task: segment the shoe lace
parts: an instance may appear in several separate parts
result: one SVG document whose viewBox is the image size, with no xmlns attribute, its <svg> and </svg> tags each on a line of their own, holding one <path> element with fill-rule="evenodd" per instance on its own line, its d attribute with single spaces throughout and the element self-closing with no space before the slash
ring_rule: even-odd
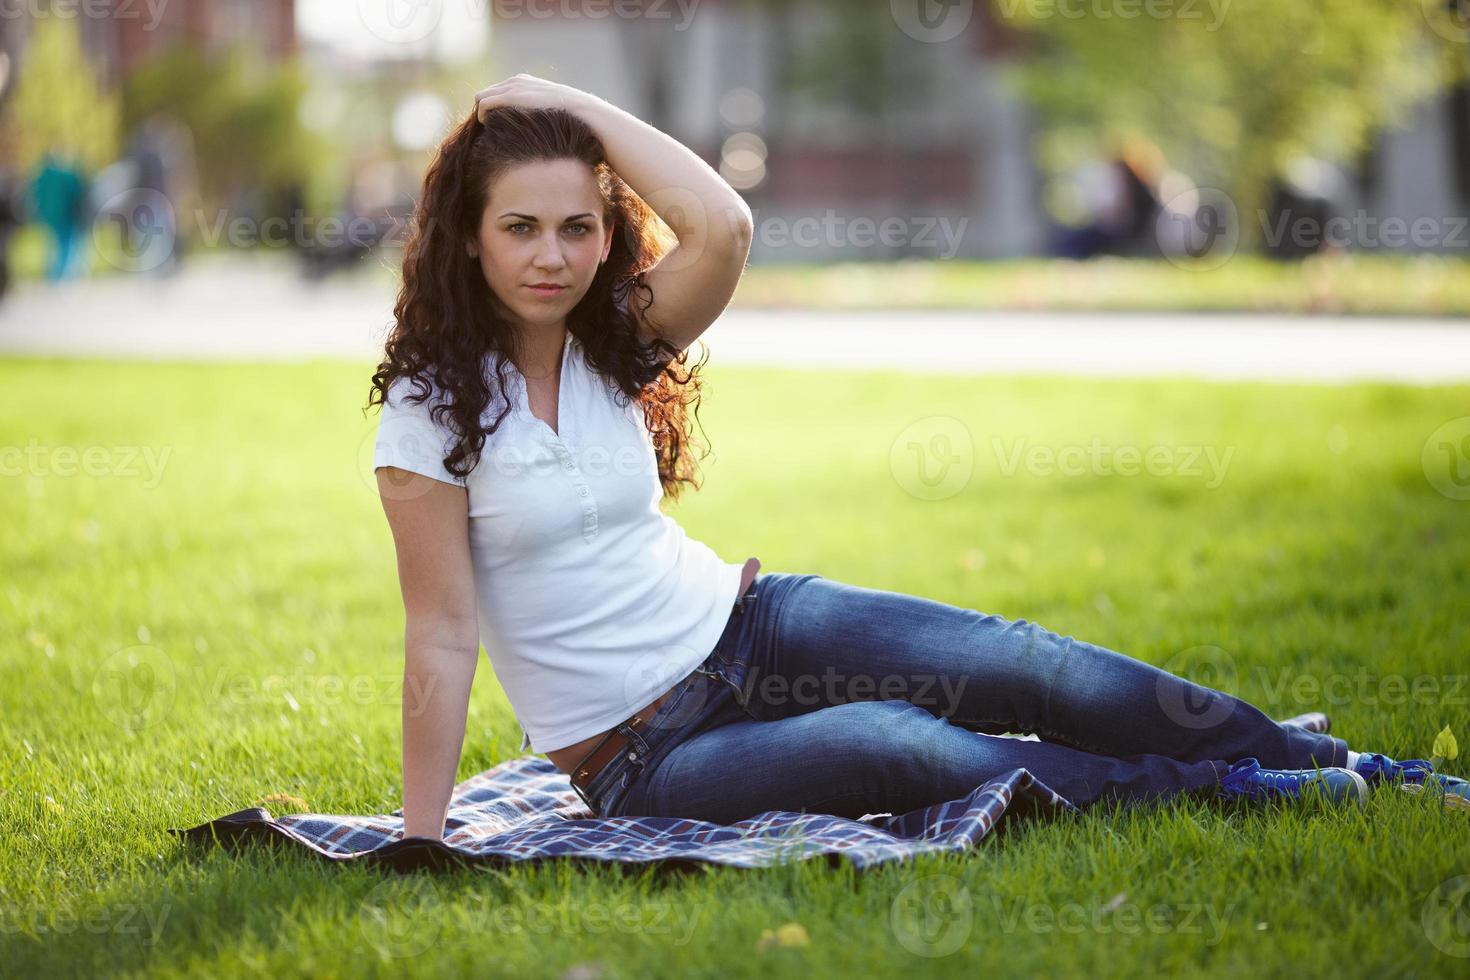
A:
<svg viewBox="0 0 1470 980">
<path fill-rule="evenodd" d="M 1371 759 L 1371 769 L 1373 773 L 1390 778 L 1401 778 L 1408 782 L 1422 782 L 1426 777 L 1434 772 L 1433 765 L 1427 760 L 1420 759 L 1394 760 L 1375 754 Z"/>
</svg>

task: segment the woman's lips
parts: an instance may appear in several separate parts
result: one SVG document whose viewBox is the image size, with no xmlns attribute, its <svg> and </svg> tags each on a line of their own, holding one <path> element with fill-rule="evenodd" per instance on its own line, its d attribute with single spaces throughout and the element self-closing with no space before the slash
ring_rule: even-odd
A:
<svg viewBox="0 0 1470 980">
<path fill-rule="evenodd" d="M 539 296 L 548 298 L 557 296 L 564 292 L 567 287 L 563 286 L 552 287 L 528 286 L 527 288 Z"/>
</svg>

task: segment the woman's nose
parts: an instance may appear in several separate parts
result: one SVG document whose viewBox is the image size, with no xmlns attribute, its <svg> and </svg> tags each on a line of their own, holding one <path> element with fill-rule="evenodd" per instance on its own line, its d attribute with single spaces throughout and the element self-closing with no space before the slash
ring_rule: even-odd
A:
<svg viewBox="0 0 1470 980">
<path fill-rule="evenodd" d="M 561 268 L 565 263 L 559 243 L 552 238 L 543 242 L 537 253 L 536 260 L 538 267 L 552 269 Z"/>
</svg>

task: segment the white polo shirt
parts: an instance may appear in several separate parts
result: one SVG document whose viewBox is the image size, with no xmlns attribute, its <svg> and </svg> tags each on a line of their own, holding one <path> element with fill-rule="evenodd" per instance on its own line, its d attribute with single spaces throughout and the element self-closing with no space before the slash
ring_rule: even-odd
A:
<svg viewBox="0 0 1470 980">
<path fill-rule="evenodd" d="M 657 508 L 662 496 L 653 444 L 636 402 L 620 405 L 621 392 L 586 364 L 580 342 L 568 330 L 560 374 L 558 433 L 530 412 L 523 378 L 507 360 L 512 412 L 486 440 L 478 463 L 465 481 L 446 471 L 442 459 L 454 447 L 450 430 L 432 421 L 428 410 L 442 398 L 436 389 L 422 405 L 401 402 L 402 395 L 420 390 L 405 378 L 391 386 L 381 414 L 373 467 L 394 466 L 466 488 L 480 639 L 524 733 L 521 748 L 545 754 L 613 728 L 686 675 L 709 654 L 723 631 L 738 593 L 743 565 L 726 562 Z M 505 407 L 496 393 L 482 418 L 487 427 Z M 486 361 L 493 385 L 494 359 Z"/>
</svg>

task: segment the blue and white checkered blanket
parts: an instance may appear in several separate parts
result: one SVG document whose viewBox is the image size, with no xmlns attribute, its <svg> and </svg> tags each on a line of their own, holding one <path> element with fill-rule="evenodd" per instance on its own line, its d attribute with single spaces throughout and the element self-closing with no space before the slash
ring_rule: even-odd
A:
<svg viewBox="0 0 1470 980">
<path fill-rule="evenodd" d="M 244 809 L 196 827 L 168 831 L 190 841 L 217 841 L 230 846 L 254 840 L 300 847 L 329 861 L 367 861 L 406 871 L 417 868 L 578 858 L 626 864 L 649 863 L 668 865 L 699 863 L 759 867 L 822 856 L 832 863 L 845 860 L 859 868 L 910 859 L 919 854 L 969 849 L 1010 816 L 1079 812 L 1077 807 L 1020 768 L 982 784 L 964 797 L 899 814 L 867 815 L 857 820 L 822 814 L 769 811 L 729 825 L 674 818 L 636 817 L 595 817 L 572 788 L 568 777 L 542 756 L 526 755 L 498 765 L 454 787 L 443 841 L 402 837 L 402 810 L 375 816 L 295 814 L 274 818 L 260 806 Z M 1330 719 L 1318 711 L 1282 721 L 1320 732 L 1330 731 Z"/>
<path fill-rule="evenodd" d="M 442 844 L 426 838 L 402 839 L 402 810 L 375 816 L 296 814 L 274 817 L 261 807 L 247 808 L 193 828 L 168 830 L 186 839 L 236 845 L 251 840 L 297 845 L 326 860 L 379 862 L 401 870 L 486 862 L 501 863 L 570 858 L 626 863 L 700 862 L 745 867 L 761 867 L 825 855 L 829 861 L 846 860 L 859 868 L 925 854 L 971 848 L 1008 815 L 1075 812 L 1073 805 L 1020 768 L 989 781 L 964 797 L 897 815 L 868 815 L 856 820 L 821 814 L 771 810 L 730 825 L 662 817 L 595 817 L 573 790 L 568 777 L 542 756 L 528 755 L 504 762 L 454 787 Z"/>
</svg>

